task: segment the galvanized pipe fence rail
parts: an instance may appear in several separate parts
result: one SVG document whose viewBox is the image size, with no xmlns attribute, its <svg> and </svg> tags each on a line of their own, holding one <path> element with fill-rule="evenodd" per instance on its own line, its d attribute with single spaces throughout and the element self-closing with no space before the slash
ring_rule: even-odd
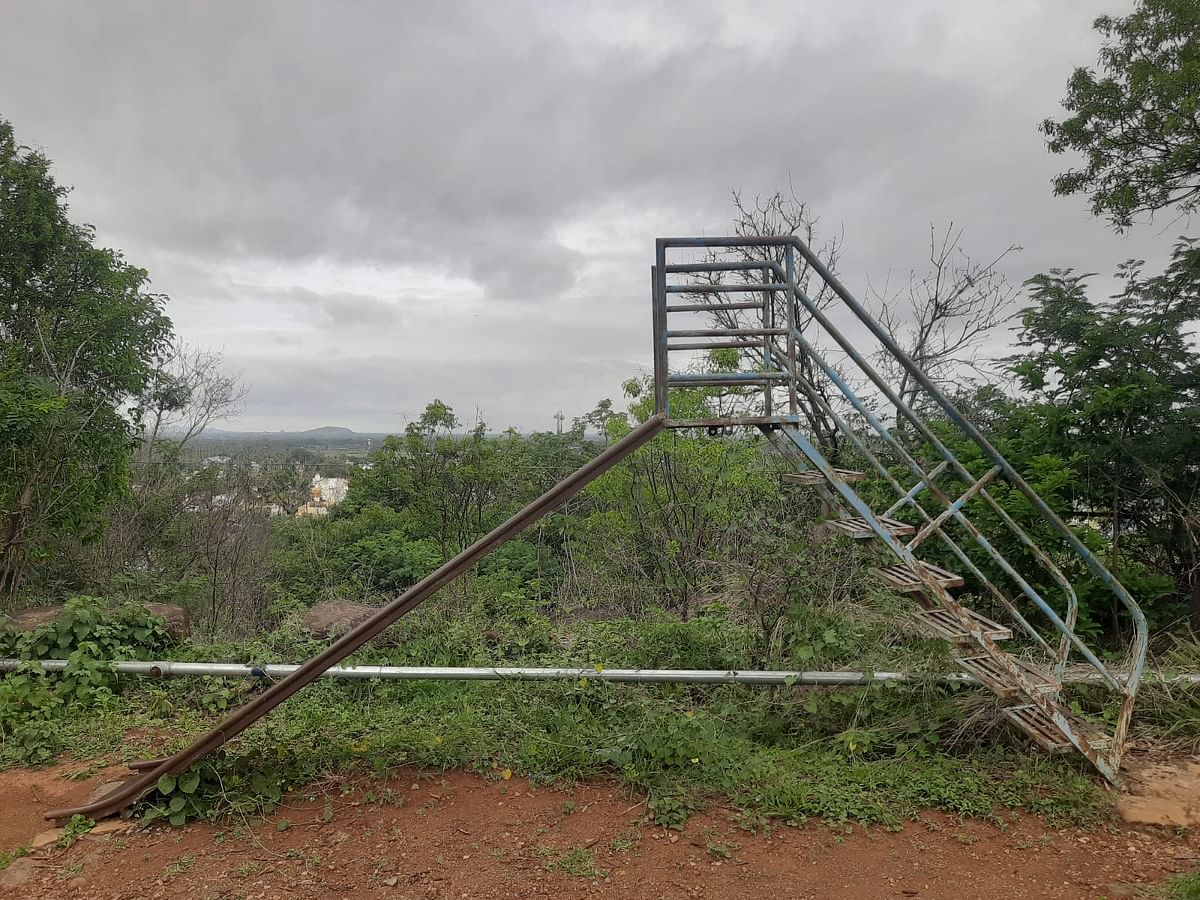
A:
<svg viewBox="0 0 1200 900">
<path fill-rule="evenodd" d="M 982 684 L 977 677 L 967 672 L 923 673 L 892 671 L 613 668 L 590 666 L 558 667 L 512 666 L 404 666 L 364 664 L 332 667 L 321 672 L 319 678 L 356 681 L 577 681 L 581 679 L 618 684 L 771 685 L 823 687 L 857 687 L 883 682 L 924 684 L 941 683 Z M 117 674 L 156 678 L 195 677 L 250 678 L 272 681 L 292 675 L 301 665 L 158 660 L 154 661 L 111 660 L 99 662 Z M 24 660 L 0 657 L 0 673 L 34 665 L 47 672 L 65 672 L 71 664 L 67 659 Z M 1145 672 L 1144 681 L 1170 685 L 1200 685 L 1200 672 Z M 1090 668 L 1076 668 L 1065 671 L 1062 682 L 1073 684 L 1102 684 L 1101 676 Z"/>
</svg>

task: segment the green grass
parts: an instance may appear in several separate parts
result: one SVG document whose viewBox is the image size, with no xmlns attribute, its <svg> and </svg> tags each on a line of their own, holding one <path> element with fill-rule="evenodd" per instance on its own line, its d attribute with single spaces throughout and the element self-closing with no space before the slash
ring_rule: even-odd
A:
<svg viewBox="0 0 1200 900">
<path fill-rule="evenodd" d="M 1200 900 L 1200 873 L 1189 873 L 1175 876 L 1165 887 L 1161 895 L 1172 900 Z"/>
<path fill-rule="evenodd" d="M 23 845 L 12 850 L 6 851 L 0 851 L 0 872 L 6 869 L 16 860 L 26 856 L 31 852 L 31 848 L 27 845 Z"/>
<path fill-rule="evenodd" d="M 545 865 L 547 869 L 553 871 L 559 871 L 575 877 L 590 878 L 606 877 L 607 871 L 596 868 L 591 852 L 587 848 L 579 847 L 566 852 L 557 859 Z"/>
<path fill-rule="evenodd" d="M 1055 825 L 1094 825 L 1110 814 L 1109 800 L 1079 759 L 1042 757 L 1001 732 L 968 745 L 949 740 L 962 718 L 961 700 L 981 696 L 974 688 L 888 685 L 851 690 L 670 685 L 617 685 L 584 678 L 573 682 L 317 682 L 198 767 L 199 783 L 187 781 L 186 816 L 213 816 L 236 809 L 247 813 L 272 807 L 284 793 L 334 772 L 371 774 L 383 778 L 395 767 L 461 768 L 491 776 L 508 770 L 543 784 L 615 776 L 648 796 L 651 815 L 663 826 L 680 827 L 693 810 L 712 798 L 733 804 L 750 818 L 900 824 L 928 808 L 996 820 L 1015 810 L 1037 813 Z M 53 724 L 59 742 L 82 760 L 119 754 L 126 759 L 180 749 L 221 717 L 217 694 L 233 709 L 266 686 L 258 681 L 121 678 L 117 692 L 93 707 L 69 706 Z M 560 635 L 547 644 L 543 619 L 525 614 L 502 621 L 503 639 L 521 648 L 521 662 L 620 665 L 748 665 L 746 632 L 719 620 L 579 625 L 568 648 Z M 397 648 L 373 648 L 359 657 L 405 662 L 451 662 L 457 645 L 475 662 L 474 631 L 455 627 L 440 613 L 409 623 L 411 644 L 397 657 Z M 314 643 L 287 631 L 264 636 L 252 646 L 189 646 L 191 658 L 301 659 L 311 655 Z M 854 654 L 870 640 L 827 617 L 815 622 L 808 639 L 819 653 Z M 181 778 L 168 795 L 151 795 L 146 805 L 167 809 L 183 790 Z M 19 748 L 0 746 L 0 767 L 22 764 Z"/>
</svg>

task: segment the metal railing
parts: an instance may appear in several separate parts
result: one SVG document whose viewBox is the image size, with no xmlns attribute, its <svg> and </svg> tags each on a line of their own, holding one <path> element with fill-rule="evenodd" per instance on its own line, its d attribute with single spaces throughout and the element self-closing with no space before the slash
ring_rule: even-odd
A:
<svg viewBox="0 0 1200 900">
<path fill-rule="evenodd" d="M 759 426 L 777 449 L 801 466 L 822 471 L 827 499 L 861 516 L 884 546 L 914 572 L 930 595 L 967 625 L 969 613 L 921 563 L 913 551 L 933 545 L 962 567 L 976 588 L 1006 612 L 1035 649 L 1052 657 L 1059 678 L 1075 653 L 1122 699 L 1110 750 L 1094 747 L 1054 697 L 1048 697 L 1012 657 L 984 635 L 975 639 L 1022 691 L 1107 778 L 1115 779 L 1145 661 L 1148 629 L 1139 605 L 1089 548 L 905 352 L 894 338 L 799 238 L 777 237 L 659 238 L 652 276 L 656 405 L 670 428 Z M 1110 592 L 1127 613 L 1132 629 L 1128 663 L 1118 675 L 1077 634 L 1079 595 L 1063 568 L 1076 560 Z M 837 449 L 800 425 L 822 419 L 897 497 L 882 516 L 836 473 L 829 458 Z M 700 387 L 752 388 L 763 395 L 758 407 L 727 416 L 672 418 L 672 390 Z M 849 323 L 865 331 L 881 355 L 907 374 L 918 390 L 902 398 L 872 364 L 857 338 L 852 340 L 835 322 L 833 312 L 849 313 Z M 684 373 L 671 369 L 675 353 L 731 349 L 754 364 L 741 371 Z M 1057 542 L 1049 551 L 1022 526 L 992 491 L 1002 485 L 1021 496 L 1041 528 Z M 823 296 L 840 302 L 841 310 L 812 300 L 797 274 L 798 265 L 824 286 Z M 882 519 L 897 515 L 912 517 L 916 535 L 904 544 Z M 670 328 L 673 314 L 706 315 L 715 328 Z M 952 448 L 969 446 L 983 470 L 973 472 Z M 703 260 L 668 261 L 668 252 L 705 251 Z M 1005 532 L 1009 555 L 1018 547 L 1026 557 L 1016 566 L 1007 557 L 996 528 Z M 1029 619 L 1033 613 L 1055 639 L 1054 645 Z M 1053 585 L 1062 613 L 1044 594 Z M 916 479 L 910 487 L 900 479 L 905 471 Z"/>
</svg>

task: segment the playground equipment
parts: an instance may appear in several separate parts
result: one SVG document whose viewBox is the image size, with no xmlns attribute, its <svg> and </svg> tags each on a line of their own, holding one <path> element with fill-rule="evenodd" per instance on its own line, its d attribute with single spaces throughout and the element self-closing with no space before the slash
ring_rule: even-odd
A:
<svg viewBox="0 0 1200 900">
<path fill-rule="evenodd" d="M 821 495 L 830 531 L 869 541 L 881 559 L 875 575 L 896 590 L 914 595 L 914 620 L 929 633 L 961 647 L 960 667 L 1005 700 L 1009 719 L 1049 752 L 1077 750 L 1108 780 L 1115 781 L 1146 654 L 1146 623 L 1132 597 L 979 431 L 925 375 L 803 242 L 795 237 L 659 238 L 652 273 L 655 415 L 566 479 L 244 706 L 187 748 L 165 759 L 134 763 L 140 772 L 109 795 L 85 806 L 48 811 L 45 818 L 59 820 L 79 814 L 97 818 L 118 812 L 152 789 L 162 775 L 179 774 L 289 698 L 483 558 L 667 428 L 704 428 L 715 434 L 742 427 L 756 428 L 798 470 L 784 481 Z M 1120 670 L 1107 667 L 1074 631 L 1079 603 L 1068 571 L 1077 578 L 1089 574 L 1112 591 L 1133 625 L 1129 660 Z M 1066 708 L 1061 697 L 1062 675 L 1072 658 L 1087 664 L 1122 699 L 1113 734 L 1105 734 Z M 672 391 L 700 387 L 730 388 L 733 408 L 719 415 L 672 418 Z M 855 326 L 917 387 L 902 398 L 872 366 L 865 353 L 834 324 L 839 313 Z M 676 371 L 669 365 L 673 354 L 734 350 L 754 367 L 738 371 Z M 1055 544 L 1044 549 L 993 493 L 1017 494 Z M 1005 612 L 1012 626 L 989 619 L 950 593 L 960 587 Z M 963 574 L 917 558 L 915 550 L 936 540 Z M 829 459 L 836 447 L 872 471 L 836 468 Z M 1030 658 L 1003 650 L 998 643 L 1012 638 L 1017 627 Z M 881 514 L 864 500 L 890 491 L 895 500 Z M 701 326 L 671 328 L 669 321 L 700 316 Z M 1001 550 L 1016 547 L 1022 558 L 1012 563 Z M 668 264 L 668 253 L 691 257 Z M 809 289 L 814 282 L 822 288 L 816 301 Z M 906 487 L 899 472 L 917 480 Z M 1038 615 L 1040 630 L 1026 617 Z"/>
</svg>

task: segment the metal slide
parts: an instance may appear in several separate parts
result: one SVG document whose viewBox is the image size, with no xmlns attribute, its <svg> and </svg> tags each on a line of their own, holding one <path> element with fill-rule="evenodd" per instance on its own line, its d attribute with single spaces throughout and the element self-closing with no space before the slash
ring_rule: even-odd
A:
<svg viewBox="0 0 1200 900">
<path fill-rule="evenodd" d="M 78 814 L 96 819 L 116 813 L 129 806 L 151 790 L 163 775 L 179 774 L 244 730 L 444 587 L 487 555 L 574 495 L 589 483 L 662 432 L 665 427 L 664 417 L 655 415 L 474 544 L 464 550 L 292 673 L 276 683 L 261 695 L 232 713 L 216 727 L 188 747 L 167 758 L 135 765 L 141 772 L 101 799 L 78 807 L 50 810 L 44 815 L 47 820 L 64 820 Z"/>
</svg>

